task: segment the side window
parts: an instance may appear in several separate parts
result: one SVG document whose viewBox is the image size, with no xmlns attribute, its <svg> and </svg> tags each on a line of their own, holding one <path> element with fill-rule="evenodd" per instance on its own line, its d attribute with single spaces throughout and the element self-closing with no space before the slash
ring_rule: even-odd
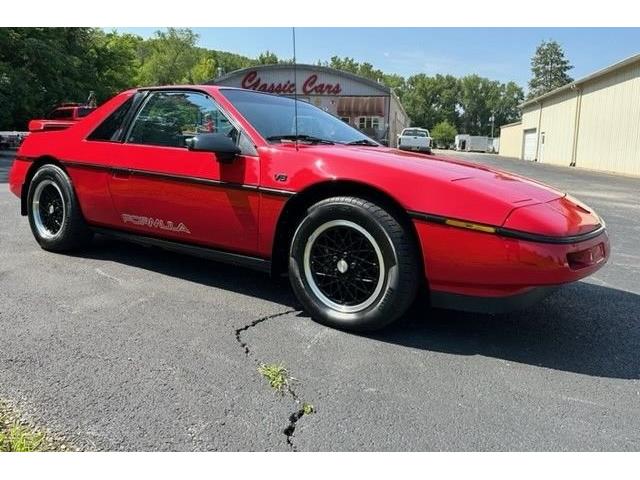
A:
<svg viewBox="0 0 640 480">
<path fill-rule="evenodd" d="M 257 151 L 255 146 L 249 138 L 245 133 L 241 132 L 239 136 L 238 145 L 243 155 L 256 156 L 258 155 Z"/>
<path fill-rule="evenodd" d="M 186 147 L 185 140 L 199 133 L 222 133 L 229 136 L 237 143 L 239 133 L 222 113 L 212 99 L 205 95 L 195 92 L 167 92 L 161 91 L 152 93 L 135 120 L 129 134 L 127 143 L 177 147 Z"/>
<path fill-rule="evenodd" d="M 116 141 L 120 135 L 124 120 L 134 101 L 134 96 L 132 96 L 106 118 L 87 138 L 88 140 L 99 141 Z"/>
</svg>

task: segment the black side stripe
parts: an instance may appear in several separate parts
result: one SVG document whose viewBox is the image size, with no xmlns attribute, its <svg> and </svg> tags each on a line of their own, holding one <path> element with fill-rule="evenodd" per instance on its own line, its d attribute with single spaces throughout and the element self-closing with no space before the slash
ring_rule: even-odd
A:
<svg viewBox="0 0 640 480">
<path fill-rule="evenodd" d="M 31 162 L 35 161 L 38 158 L 34 156 L 24 155 L 17 155 L 15 158 L 15 160 Z"/>
<path fill-rule="evenodd" d="M 577 235 L 560 237 L 537 234 L 490 225 L 482 225 L 495 229 L 495 235 L 511 238 L 541 243 L 558 244 L 570 244 L 585 241 L 597 237 L 605 231 L 604 225 L 599 225 L 592 231 L 582 234 Z M 456 219 L 428 213 L 413 211 L 408 211 L 409 216 L 414 219 L 432 223 L 445 225 L 447 220 L 454 220 L 462 222 L 477 223 L 470 220 Z M 492 235 L 491 233 L 473 230 L 479 233 Z M 452 228 L 465 228 L 451 225 L 447 225 Z"/>
<path fill-rule="evenodd" d="M 81 162 L 70 162 L 66 161 L 61 163 L 65 166 L 70 167 L 107 171 L 114 173 L 142 176 L 167 180 L 194 184 L 205 185 L 238 190 L 254 191 L 266 194 L 272 195 L 289 197 L 295 195 L 296 192 L 265 187 L 261 187 L 257 185 L 243 184 L 199 177 L 163 173 L 144 170 L 115 167 L 104 165 Z"/>
<path fill-rule="evenodd" d="M 169 174 L 142 170 L 112 167 L 104 165 L 81 162 L 73 162 L 63 161 L 63 165 L 73 167 L 109 171 L 113 173 L 120 173 L 145 176 L 183 182 L 214 186 L 224 188 L 254 191 L 270 195 L 289 197 L 295 196 L 296 192 L 253 185 L 235 183 L 197 177 Z M 592 231 L 579 235 L 559 237 L 537 234 L 490 225 L 482 225 L 495 229 L 495 234 L 505 237 L 541 243 L 558 244 L 568 244 L 582 242 L 597 237 L 606 230 L 603 225 L 599 225 Z M 477 223 L 470 220 L 446 217 L 434 214 L 409 210 L 407 212 L 411 218 L 431 223 L 446 225 L 446 220 L 455 220 L 460 222 Z M 35 157 L 21 155 L 15 158 L 20 160 L 33 161 Z M 451 225 L 447 225 L 452 228 L 465 228 Z M 494 234 L 486 232 L 472 230 L 479 233 Z"/>
</svg>

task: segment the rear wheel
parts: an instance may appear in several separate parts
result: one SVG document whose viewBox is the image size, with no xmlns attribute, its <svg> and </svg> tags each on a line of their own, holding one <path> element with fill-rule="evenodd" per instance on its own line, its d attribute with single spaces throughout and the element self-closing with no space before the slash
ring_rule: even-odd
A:
<svg viewBox="0 0 640 480">
<path fill-rule="evenodd" d="M 68 251 L 82 246 L 90 241 L 92 235 L 83 218 L 79 205 L 68 176 L 60 167 L 52 164 L 45 164 L 35 174 L 30 184 L 27 200 L 29 222 L 33 235 L 42 248 L 53 251 Z"/>
<path fill-rule="evenodd" d="M 404 314 L 415 298 L 419 276 L 417 249 L 407 228 L 386 210 L 368 200 L 352 197 L 334 197 L 322 201 L 312 206 L 296 230 L 291 246 L 289 264 L 290 279 L 294 292 L 309 314 L 317 321 L 338 328 L 352 330 L 374 330 L 390 324 Z"/>
</svg>

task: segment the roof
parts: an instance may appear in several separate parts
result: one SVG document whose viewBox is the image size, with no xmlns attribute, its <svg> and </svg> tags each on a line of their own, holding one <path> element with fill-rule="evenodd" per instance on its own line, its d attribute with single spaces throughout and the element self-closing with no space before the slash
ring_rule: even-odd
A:
<svg viewBox="0 0 640 480">
<path fill-rule="evenodd" d="M 545 94 L 539 96 L 526 101 L 519 105 L 521 108 L 553 96 L 564 91 L 575 88 L 587 82 L 600 77 L 627 66 L 640 61 L 640 53 L 638 53 L 614 64 L 604 68 L 582 78 L 565 85 Z"/>
<path fill-rule="evenodd" d="M 349 78 L 353 80 L 367 85 L 380 91 L 386 95 L 391 95 L 391 88 L 377 82 L 364 77 L 340 70 L 329 67 L 316 65 L 304 64 L 296 64 L 296 69 L 319 71 Z M 274 64 L 258 65 L 234 71 L 219 77 L 207 83 L 213 85 L 233 77 L 247 73 L 254 70 L 281 70 L 288 69 L 293 70 L 295 64 L 285 63 L 280 64 Z"/>
<path fill-rule="evenodd" d="M 506 128 L 518 125 L 522 123 L 522 120 L 518 120 L 518 121 L 507 124 L 502 125 L 498 128 Z"/>
</svg>

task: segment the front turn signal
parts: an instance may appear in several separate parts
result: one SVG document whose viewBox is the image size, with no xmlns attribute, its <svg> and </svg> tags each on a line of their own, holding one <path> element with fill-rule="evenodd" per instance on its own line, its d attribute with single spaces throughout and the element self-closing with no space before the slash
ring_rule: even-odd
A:
<svg viewBox="0 0 640 480">
<path fill-rule="evenodd" d="M 446 225 L 473 230 L 475 231 L 479 231 L 487 233 L 495 233 L 496 231 L 495 227 L 458 220 L 448 219 L 444 221 Z"/>
</svg>

